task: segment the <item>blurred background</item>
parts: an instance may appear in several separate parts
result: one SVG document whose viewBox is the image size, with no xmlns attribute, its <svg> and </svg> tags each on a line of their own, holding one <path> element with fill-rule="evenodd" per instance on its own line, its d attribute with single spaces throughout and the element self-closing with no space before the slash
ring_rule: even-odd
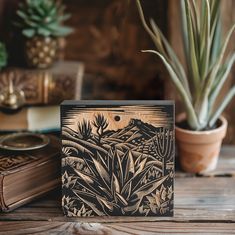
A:
<svg viewBox="0 0 235 235">
<path fill-rule="evenodd" d="M 66 6 L 67 12 L 71 13 L 71 17 L 66 23 L 75 29 L 74 32 L 65 39 L 61 40 L 61 50 L 60 59 L 84 62 L 85 68 L 85 75 L 83 79 L 82 94 L 81 99 L 106 99 L 121 100 L 125 99 L 129 100 L 140 99 L 146 100 L 165 99 L 171 99 L 176 100 L 176 105 L 177 112 L 181 112 L 181 107 L 174 89 L 171 85 L 166 71 L 163 65 L 155 56 L 141 53 L 141 49 L 150 49 L 154 48 L 153 44 L 143 28 L 140 22 L 139 16 L 134 1 L 118 0 L 64 0 L 63 2 Z M 179 1 L 169 0 L 148 0 L 143 2 L 143 6 L 146 16 L 155 20 L 163 32 L 172 43 L 180 58 L 184 60 L 182 56 L 182 49 L 179 10 Z M 15 13 L 19 0 L 0 0 L 0 39 L 6 43 L 10 54 L 9 59 L 10 66 L 20 65 L 22 59 L 17 50 L 18 39 L 14 33 L 11 22 L 15 17 Z M 229 27 L 235 20 L 235 0 L 222 1 L 222 12 L 224 24 L 224 31 L 227 31 Z M 225 114 L 230 123 L 226 143 L 235 144 L 235 99 L 227 109 Z M 235 69 L 228 80 L 223 93 L 227 92 L 227 88 L 234 82 Z M 234 36 L 230 47 L 234 49 Z"/>
</svg>

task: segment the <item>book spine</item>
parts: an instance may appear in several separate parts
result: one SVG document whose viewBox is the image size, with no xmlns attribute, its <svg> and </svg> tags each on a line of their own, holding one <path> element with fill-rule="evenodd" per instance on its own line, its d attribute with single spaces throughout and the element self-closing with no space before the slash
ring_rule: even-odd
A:
<svg viewBox="0 0 235 235">
<path fill-rule="evenodd" d="M 6 212 L 8 211 L 8 207 L 6 205 L 4 200 L 3 189 L 3 183 L 4 175 L 0 174 L 0 211 Z"/>
</svg>

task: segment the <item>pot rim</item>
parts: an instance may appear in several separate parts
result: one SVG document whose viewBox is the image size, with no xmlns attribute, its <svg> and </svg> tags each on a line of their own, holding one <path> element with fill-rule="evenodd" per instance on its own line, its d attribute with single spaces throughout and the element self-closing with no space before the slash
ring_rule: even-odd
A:
<svg viewBox="0 0 235 235">
<path fill-rule="evenodd" d="M 175 129 L 178 131 L 183 132 L 187 134 L 199 135 L 208 134 L 214 134 L 218 133 L 223 130 L 226 129 L 227 125 L 228 125 L 228 121 L 227 120 L 224 116 L 220 116 L 219 119 L 220 121 L 221 119 L 221 124 L 220 126 L 216 128 L 211 130 L 201 131 L 196 131 L 184 129 L 179 127 L 175 124 Z M 182 121 L 186 119 L 187 118 L 185 117 L 180 120 Z M 183 116 L 183 114 L 179 114 L 178 116 Z"/>
</svg>

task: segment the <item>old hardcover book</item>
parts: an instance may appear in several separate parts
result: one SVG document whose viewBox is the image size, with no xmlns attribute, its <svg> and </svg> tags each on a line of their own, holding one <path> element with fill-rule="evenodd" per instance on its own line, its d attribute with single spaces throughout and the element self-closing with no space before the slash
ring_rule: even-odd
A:
<svg viewBox="0 0 235 235">
<path fill-rule="evenodd" d="M 63 100 L 77 99 L 81 99 L 81 92 L 82 82 L 84 71 L 84 67 L 83 63 L 74 62 L 70 61 L 62 61 L 55 64 L 52 68 L 46 70 L 36 69 L 38 70 L 32 69 L 14 68 L 10 68 L 4 72 L 0 73 L 0 90 L 6 89 L 9 85 L 9 79 L 12 79 L 14 87 L 24 92 L 26 99 L 26 105 L 40 105 L 44 104 L 51 105 L 59 105 Z"/>
<path fill-rule="evenodd" d="M 71 216 L 173 216 L 174 175 L 174 104 L 169 101 L 65 101 L 61 107 L 62 139 L 62 205 L 65 215 Z"/>
<path fill-rule="evenodd" d="M 0 211 L 7 212 L 12 210 L 35 199 L 44 194 L 55 188 L 59 185 L 60 181 L 60 164 L 61 160 L 60 155 L 60 141 L 55 136 L 50 136 L 50 144 L 46 147 L 40 150 L 24 152 L 15 153 L 1 150 L 0 159 Z"/>
<path fill-rule="evenodd" d="M 33 132 L 41 132 L 46 133 L 50 132 L 59 131 L 60 129 L 60 110 L 59 106 L 42 106 L 38 107 L 34 106 L 36 107 L 26 107 L 14 114 L 10 114 L 0 113 L 0 132 L 30 131 Z"/>
</svg>

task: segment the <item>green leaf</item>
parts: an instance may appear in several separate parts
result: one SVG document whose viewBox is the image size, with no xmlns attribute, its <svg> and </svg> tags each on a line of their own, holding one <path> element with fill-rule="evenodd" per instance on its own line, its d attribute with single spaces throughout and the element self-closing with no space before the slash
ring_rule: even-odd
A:
<svg viewBox="0 0 235 235">
<path fill-rule="evenodd" d="M 62 28 L 62 26 L 58 28 L 59 29 L 54 31 L 53 30 L 52 35 L 55 36 L 61 37 L 66 36 L 72 33 L 73 31 L 73 29 L 72 28 L 63 26 Z"/>
<path fill-rule="evenodd" d="M 184 0 L 181 0 L 181 5 L 182 25 L 183 42 L 185 56 L 186 62 L 188 66 L 187 66 L 189 69 L 189 45 L 188 38 L 187 21 L 186 12 Z"/>
<path fill-rule="evenodd" d="M 17 10 L 17 12 L 16 12 L 18 16 L 22 18 L 23 19 L 28 19 L 28 15 L 24 12 L 21 10 Z"/>
<path fill-rule="evenodd" d="M 209 127 L 211 127 L 212 128 L 216 123 L 218 119 L 221 115 L 225 109 L 228 105 L 235 95 L 235 86 L 233 86 L 225 97 L 223 101 L 218 107 L 218 108 L 215 112 L 211 118 L 209 123 Z"/>
<path fill-rule="evenodd" d="M 186 74 L 182 65 L 176 55 L 172 48 L 165 37 L 164 36 L 161 31 L 152 19 L 151 18 L 150 23 L 156 36 L 158 34 L 162 41 L 169 57 L 168 61 L 171 63 L 175 71 L 179 78 L 182 82 L 186 90 L 188 95 L 190 98 L 191 100 L 191 95 L 189 86 L 188 81 L 186 77 Z M 163 46 L 162 47 L 163 49 Z"/>
<path fill-rule="evenodd" d="M 211 44 L 210 31 L 211 31 L 210 24 L 211 21 L 210 8 L 208 0 L 206 0 L 204 1 L 206 5 L 205 8 L 204 19 L 202 19 L 201 33 L 200 37 L 200 71 L 201 79 L 204 80 L 206 79 L 206 76 L 208 72 L 210 55 L 210 48 Z"/>
<path fill-rule="evenodd" d="M 218 18 L 215 24 L 212 29 L 211 49 L 210 56 L 210 67 L 211 67 L 215 64 L 216 60 L 219 56 L 220 52 L 222 37 L 221 38 L 222 33 L 222 29 L 221 22 L 219 19 L 219 15 Z"/>
<path fill-rule="evenodd" d="M 61 22 L 63 22 L 71 18 L 71 14 L 64 14 L 66 15 L 62 15 L 58 17 L 58 21 Z"/>
<path fill-rule="evenodd" d="M 36 8 L 35 6 L 35 9 L 39 16 L 40 15 L 41 17 L 45 17 L 46 16 L 45 12 L 41 6 L 37 6 Z"/>
<path fill-rule="evenodd" d="M 27 26 L 25 27 L 30 27 L 34 28 L 38 27 L 38 23 L 32 21 L 27 19 L 25 19 L 25 22 Z"/>
<path fill-rule="evenodd" d="M 8 56 L 6 48 L 4 44 L 0 42 L 0 69 L 6 66 L 7 64 L 7 60 Z"/>
<path fill-rule="evenodd" d="M 35 37 L 36 31 L 33 29 L 24 29 L 22 32 L 23 35 L 29 38 L 32 38 L 34 35 Z"/>
<path fill-rule="evenodd" d="M 227 59 L 227 62 L 224 68 L 223 72 L 219 78 L 219 80 L 211 94 L 209 98 L 210 104 L 210 108 L 212 109 L 221 90 L 224 84 L 227 79 L 230 72 L 234 63 L 235 63 L 235 53 L 233 53 L 233 55 Z"/>
<path fill-rule="evenodd" d="M 137 7 L 138 9 L 142 24 L 146 31 L 150 36 L 158 49 L 158 50 L 160 49 L 161 51 L 161 46 L 159 42 L 159 38 L 157 38 L 155 34 L 152 31 L 146 22 L 143 11 L 140 1 L 141 0 L 136 0 Z"/>
<path fill-rule="evenodd" d="M 217 60 L 215 65 L 214 65 L 210 75 L 205 86 L 203 91 L 204 97 L 208 97 L 210 93 L 212 88 L 213 88 L 213 83 L 215 82 L 216 76 L 221 66 L 224 56 L 226 50 L 230 39 L 235 29 L 235 24 L 234 24 L 227 34 L 226 38 L 220 51 L 220 54 Z"/>
<path fill-rule="evenodd" d="M 187 93 L 184 88 L 180 80 L 177 75 L 174 71 L 172 67 L 161 54 L 155 51 L 151 50 L 147 50 L 142 52 L 148 52 L 152 53 L 157 54 L 165 65 L 168 71 L 171 76 L 171 79 L 179 92 L 185 105 L 187 114 L 188 122 L 191 128 L 197 130 L 199 127 L 197 117 L 194 109 L 189 97 L 188 97 Z"/>
<path fill-rule="evenodd" d="M 46 37 L 51 35 L 51 31 L 45 28 L 38 28 L 37 31 L 38 34 L 42 36 Z"/>
<path fill-rule="evenodd" d="M 49 30 L 54 31 L 59 31 L 61 27 L 62 26 L 57 23 L 59 22 L 53 22 L 46 25 L 46 26 Z"/>
<path fill-rule="evenodd" d="M 213 25 L 218 21 L 218 16 L 219 18 L 220 14 L 221 0 L 213 0 L 213 2 L 212 0 L 210 4 L 211 6 L 211 23 L 213 29 Z"/>
<path fill-rule="evenodd" d="M 185 0 L 185 8 L 186 14 L 187 28 L 188 42 L 190 50 L 187 52 L 189 53 L 188 57 L 190 60 L 190 64 L 189 62 L 191 75 L 194 83 L 194 89 L 196 94 L 196 96 L 199 90 L 200 78 L 198 65 L 197 56 L 198 52 L 196 51 L 197 49 L 196 45 L 197 43 L 195 39 L 196 39 L 195 31 L 193 30 L 192 13 L 191 15 L 190 5 L 188 1 L 189 0 Z"/>
<path fill-rule="evenodd" d="M 42 21 L 42 18 L 36 15 L 30 15 L 30 18 L 35 21 L 40 22 Z"/>
<path fill-rule="evenodd" d="M 29 28 L 35 29 L 35 33 L 45 37 L 49 36 L 62 37 L 67 35 L 73 32 L 73 29 L 69 27 L 63 26 L 62 23 L 70 17 L 70 14 L 64 14 L 64 6 L 56 1 L 52 0 L 26 0 L 24 4 L 20 4 L 16 14 L 19 16 L 17 27 L 23 30 L 27 30 L 26 33 L 22 33 L 27 37 L 31 37 L 30 32 L 27 32 Z"/>
<path fill-rule="evenodd" d="M 200 28 L 200 19 L 199 14 L 198 7 L 195 0 L 192 0 L 192 9 L 194 22 L 197 33 L 198 34 L 199 34 Z"/>
</svg>

